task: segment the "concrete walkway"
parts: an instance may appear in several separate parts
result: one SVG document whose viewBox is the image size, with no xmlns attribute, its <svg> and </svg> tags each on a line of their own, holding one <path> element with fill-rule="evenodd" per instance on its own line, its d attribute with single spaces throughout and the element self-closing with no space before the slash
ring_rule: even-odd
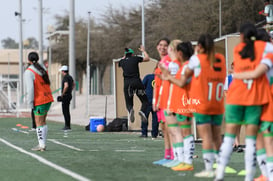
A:
<svg viewBox="0 0 273 181">
<path fill-rule="evenodd" d="M 85 126 L 89 124 L 90 117 L 104 117 L 105 113 L 105 106 L 106 96 L 107 98 L 107 109 L 106 116 L 107 122 L 111 122 L 115 117 L 114 104 L 114 96 L 112 95 L 90 95 L 89 98 L 89 110 L 87 114 L 87 106 L 86 95 L 81 95 L 77 94 L 76 97 L 76 105 L 75 109 L 70 108 L 71 118 L 71 124 Z M 48 114 L 48 118 L 46 119 L 50 120 L 64 123 L 64 116 L 63 118 L 61 103 L 56 101 L 54 101 L 52 105 Z"/>
</svg>

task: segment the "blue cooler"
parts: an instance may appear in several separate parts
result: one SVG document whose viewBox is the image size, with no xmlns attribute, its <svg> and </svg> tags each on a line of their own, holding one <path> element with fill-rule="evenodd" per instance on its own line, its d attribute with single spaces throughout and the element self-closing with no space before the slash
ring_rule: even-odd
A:
<svg viewBox="0 0 273 181">
<path fill-rule="evenodd" d="M 99 117 L 90 117 L 90 132 L 97 132 L 97 126 L 101 124 L 105 126 L 106 125 L 106 121 L 105 118 Z"/>
</svg>

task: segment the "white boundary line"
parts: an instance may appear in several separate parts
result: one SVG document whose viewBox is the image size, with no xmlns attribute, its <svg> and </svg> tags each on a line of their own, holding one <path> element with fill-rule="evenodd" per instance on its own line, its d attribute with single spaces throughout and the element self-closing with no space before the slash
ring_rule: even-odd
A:
<svg viewBox="0 0 273 181">
<path fill-rule="evenodd" d="M 11 128 L 12 130 L 16 132 L 20 132 L 25 134 L 29 134 L 29 132 L 17 129 L 18 128 Z"/>
<path fill-rule="evenodd" d="M 77 148 L 73 146 L 68 145 L 60 142 L 54 139 L 49 139 L 47 140 L 57 144 L 64 146 L 77 151 L 84 151 L 84 150 Z"/>
<path fill-rule="evenodd" d="M 134 142 L 138 140 L 132 139 L 133 140 L 129 139 L 118 139 L 120 140 L 115 140 L 113 141 L 119 142 L 123 141 L 130 142 Z"/>
<path fill-rule="evenodd" d="M 145 152 L 145 150 L 114 150 L 117 152 Z"/>
<path fill-rule="evenodd" d="M 1 138 L 0 137 L 0 141 L 7 145 L 8 146 L 13 148 L 17 150 L 34 158 L 40 162 L 61 172 L 67 175 L 72 177 L 77 180 L 82 181 L 91 181 L 91 180 L 67 169 L 53 163 L 45 159 L 44 158 L 32 153 L 25 150 L 12 144 L 5 140 Z"/>
</svg>

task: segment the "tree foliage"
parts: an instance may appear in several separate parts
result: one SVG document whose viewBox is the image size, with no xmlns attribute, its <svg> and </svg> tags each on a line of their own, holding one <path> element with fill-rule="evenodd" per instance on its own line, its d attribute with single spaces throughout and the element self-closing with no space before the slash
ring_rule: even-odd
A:
<svg viewBox="0 0 273 181">
<path fill-rule="evenodd" d="M 28 38 L 27 40 L 25 40 L 23 44 L 24 44 L 24 48 L 29 49 L 38 49 L 39 47 L 38 41 L 33 37 Z"/>
<path fill-rule="evenodd" d="M 208 1 L 200 0 L 154 0 L 149 3 L 146 3 L 145 10 L 145 45 L 151 57 L 159 58 L 155 48 L 158 40 L 163 37 L 167 37 L 170 39 L 180 39 L 184 41 L 196 41 L 201 33 L 210 33 L 215 38 L 219 37 L 219 0 L 212 0 Z M 124 7 L 117 10 L 109 7 L 107 12 L 103 17 L 102 30 L 106 33 L 112 33 L 108 40 L 112 46 L 112 50 L 116 52 L 115 57 L 119 57 L 117 53 L 121 54 L 124 47 L 130 47 L 136 50 L 141 42 L 141 7 L 130 9 Z M 263 2 L 260 0 L 233 0 L 225 1 L 221 1 L 222 36 L 224 35 L 237 32 L 241 23 L 247 21 L 254 23 L 257 23 L 265 18 L 257 13 L 257 12 L 263 8 Z"/>
<path fill-rule="evenodd" d="M 82 86 L 82 79 L 83 75 L 86 70 L 87 40 L 86 41 L 87 34 L 87 30 L 86 21 L 85 23 L 83 19 L 81 19 L 75 22 L 75 50 L 76 58 L 75 56 L 76 66 L 76 77 L 80 87 Z M 59 42 L 53 45 L 52 48 L 52 56 L 53 62 L 56 61 L 62 64 L 68 65 L 69 61 L 69 36 L 64 35 L 58 40 Z M 68 14 L 63 17 L 57 16 L 56 15 L 57 25 L 56 30 L 68 30 L 69 26 L 69 16 Z"/>
<path fill-rule="evenodd" d="M 19 45 L 15 40 L 9 37 L 8 38 L 1 40 L 2 47 L 5 49 L 18 49 Z"/>
<path fill-rule="evenodd" d="M 207 1 L 201 0 L 154 0 L 145 3 L 145 46 L 151 57 L 155 58 L 159 58 L 156 49 L 156 43 L 160 38 L 167 37 L 170 39 L 180 39 L 184 41 L 196 41 L 201 33 L 209 33 L 215 38 L 219 37 L 219 0 L 211 0 Z M 134 49 L 137 54 L 137 49 L 141 43 L 141 7 L 132 8 L 124 7 L 117 9 L 110 6 L 102 17 L 102 22 L 96 23 L 92 18 L 91 23 L 91 39 L 90 62 L 100 70 L 99 83 L 103 78 L 104 71 L 107 65 L 112 64 L 112 59 L 122 57 L 125 47 L 129 47 Z M 221 7 L 222 9 L 221 14 L 222 20 L 221 29 L 222 35 L 234 33 L 238 31 L 240 24 L 246 21 L 256 23 L 265 18 L 257 13 L 263 9 L 263 0 L 230 0 L 226 1 L 222 0 Z M 87 25 L 87 21 L 82 19 L 76 20 L 76 60 L 77 72 L 80 72 L 78 77 L 84 73 L 86 69 Z M 62 63 L 68 63 L 68 37 L 61 39 L 61 43 L 57 44 L 54 48 L 53 58 Z M 57 21 L 56 26 L 57 30 L 69 30 L 69 15 L 62 16 L 56 16 Z M 103 88 L 101 85 L 99 93 L 103 93 Z"/>
<path fill-rule="evenodd" d="M 19 47 L 19 43 L 15 41 L 15 40 L 9 37 L 7 38 L 2 40 L 1 42 L 4 49 L 18 49 Z M 29 49 L 38 49 L 38 42 L 34 37 L 30 37 L 24 41 L 23 44 L 24 48 Z"/>
</svg>

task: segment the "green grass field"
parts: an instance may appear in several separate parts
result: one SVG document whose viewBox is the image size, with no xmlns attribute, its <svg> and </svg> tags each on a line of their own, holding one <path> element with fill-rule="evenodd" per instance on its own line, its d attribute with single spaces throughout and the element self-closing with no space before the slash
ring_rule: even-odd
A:
<svg viewBox="0 0 273 181">
<path fill-rule="evenodd" d="M 68 132 L 61 131 L 63 124 L 54 122 L 48 122 L 48 130 L 47 151 L 43 152 L 36 152 L 29 150 L 38 144 L 35 132 L 29 132 L 29 129 L 23 129 L 15 125 L 20 124 L 26 126 L 31 126 L 31 122 L 29 118 L 0 118 L 0 158 L 1 170 L 0 168 L 1 181 L 14 181 L 23 180 L 32 181 L 55 180 L 59 181 L 82 180 L 107 181 L 133 181 L 137 180 L 146 181 L 165 181 L 186 180 L 190 181 L 197 180 L 213 180 L 211 179 L 198 179 L 193 177 L 194 173 L 203 169 L 204 166 L 201 157 L 201 145 L 196 143 L 196 150 L 195 154 L 200 157 L 194 160 L 194 171 L 186 172 L 177 172 L 173 171 L 169 168 L 153 165 L 152 162 L 162 158 L 163 154 L 163 139 L 161 138 L 154 140 L 150 138 L 138 138 L 139 134 L 128 132 L 112 133 L 108 132 L 100 133 L 93 133 L 85 131 L 84 127 L 73 125 L 72 131 Z M 244 168 L 244 153 L 233 153 L 229 166 L 233 168 L 238 172 Z M 242 180 L 245 178 L 236 173 L 232 174 L 226 174 L 225 181 L 231 181 Z M 21 131 L 15 131 L 11 128 L 15 128 Z"/>
</svg>

